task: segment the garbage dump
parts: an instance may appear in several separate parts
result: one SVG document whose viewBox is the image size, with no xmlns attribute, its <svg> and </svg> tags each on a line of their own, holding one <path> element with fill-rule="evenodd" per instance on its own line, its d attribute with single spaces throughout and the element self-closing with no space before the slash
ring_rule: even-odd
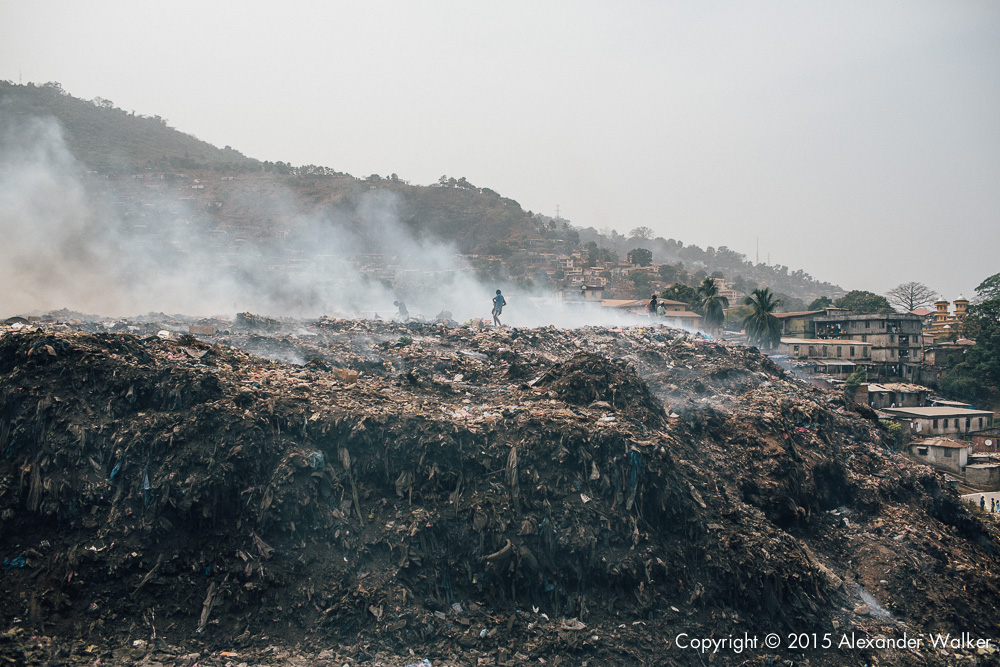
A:
<svg viewBox="0 0 1000 667">
<path fill-rule="evenodd" d="M 161 314 L 116 321 L 62 312 L 5 326 L 0 341 L 0 596 L 0 654 L 9 664 L 278 665 L 415 665 L 994 664 L 1000 596 L 998 530 L 991 517 L 961 503 L 939 473 L 895 453 L 869 410 L 792 378 L 755 349 L 709 340 L 667 327 L 528 329 L 335 319 L 288 321 L 243 313 L 234 320 L 197 320 Z M 993 644 L 885 649 L 887 640 L 964 633 Z M 760 640 L 704 653 L 691 639 L 728 637 Z M 800 635 L 833 641 L 792 646 Z M 777 647 L 762 642 L 772 632 L 781 639 Z"/>
</svg>

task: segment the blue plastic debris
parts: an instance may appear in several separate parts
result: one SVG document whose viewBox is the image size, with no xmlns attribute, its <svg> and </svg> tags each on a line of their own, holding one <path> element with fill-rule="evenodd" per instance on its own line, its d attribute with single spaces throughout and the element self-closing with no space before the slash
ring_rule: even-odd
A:
<svg viewBox="0 0 1000 667">
<path fill-rule="evenodd" d="M 115 465 L 111 472 L 109 477 L 109 481 L 113 481 L 113 480 L 120 470 L 124 460 L 124 457 Z"/>
<path fill-rule="evenodd" d="M 19 556 L 12 559 L 4 559 L 3 564 L 4 570 L 9 570 L 15 568 L 23 568 L 26 566 L 26 562 L 23 556 Z"/>
</svg>

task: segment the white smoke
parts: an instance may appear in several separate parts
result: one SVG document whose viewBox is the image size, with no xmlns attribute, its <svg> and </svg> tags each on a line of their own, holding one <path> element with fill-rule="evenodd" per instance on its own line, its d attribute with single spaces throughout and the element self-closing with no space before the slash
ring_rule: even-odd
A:
<svg viewBox="0 0 1000 667">
<path fill-rule="evenodd" d="M 277 187 L 263 197 L 259 189 L 230 188 L 228 195 L 258 220 L 271 221 L 260 229 L 226 228 L 194 206 L 198 199 L 177 197 L 178 190 L 160 189 L 157 196 L 136 197 L 138 201 L 117 201 L 106 181 L 86 172 L 70 153 L 55 120 L 29 119 L 6 123 L 0 142 L 0 278 L 6 288 L 0 298 L 0 315 L 40 313 L 61 308 L 112 317 L 128 317 L 150 312 L 229 317 L 242 310 L 275 317 L 313 317 L 322 315 L 390 318 L 397 312 L 393 301 L 404 301 L 411 315 L 431 319 L 445 310 L 458 322 L 480 317 L 489 320 L 495 288 L 502 287 L 508 303 L 500 320 L 512 326 L 562 326 L 649 324 L 648 320 L 596 307 L 557 302 L 549 293 L 512 290 L 505 285 L 484 285 L 451 243 L 416 235 L 400 222 L 398 196 L 384 188 L 366 191 L 349 212 L 332 206 L 305 214 L 291 192 Z"/>
</svg>

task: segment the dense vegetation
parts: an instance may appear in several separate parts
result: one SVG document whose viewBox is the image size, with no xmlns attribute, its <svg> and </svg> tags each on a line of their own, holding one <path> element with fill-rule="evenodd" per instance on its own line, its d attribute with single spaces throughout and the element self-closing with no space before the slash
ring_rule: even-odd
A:
<svg viewBox="0 0 1000 667">
<path fill-rule="evenodd" d="M 977 342 L 966 353 L 964 360 L 949 371 L 941 380 L 941 388 L 949 395 L 971 401 L 996 404 L 1000 395 L 1000 272 L 986 279 L 977 287 L 975 303 L 970 306 L 962 330 L 963 335 Z"/>
</svg>

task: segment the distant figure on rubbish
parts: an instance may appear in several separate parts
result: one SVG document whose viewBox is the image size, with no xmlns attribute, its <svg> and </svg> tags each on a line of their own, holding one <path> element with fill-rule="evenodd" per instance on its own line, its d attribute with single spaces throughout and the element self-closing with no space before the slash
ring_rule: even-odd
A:
<svg viewBox="0 0 1000 667">
<path fill-rule="evenodd" d="M 654 318 L 657 313 L 658 302 L 657 301 L 657 294 L 653 293 L 649 302 L 646 307 L 647 312 L 651 318 Z"/>
<path fill-rule="evenodd" d="M 492 315 L 495 326 L 500 326 L 501 324 L 499 318 L 503 308 L 506 304 L 505 298 L 503 296 L 500 289 L 496 289 L 496 295 L 493 299 L 493 304 Z"/>
<path fill-rule="evenodd" d="M 408 319 L 408 311 L 406 307 L 404 302 L 400 301 L 394 301 L 393 305 L 397 306 L 398 310 L 397 315 L 402 319 Z"/>
<path fill-rule="evenodd" d="M 980 501 L 980 505 L 981 509 L 985 509 L 985 496 L 981 495 Z"/>
</svg>

